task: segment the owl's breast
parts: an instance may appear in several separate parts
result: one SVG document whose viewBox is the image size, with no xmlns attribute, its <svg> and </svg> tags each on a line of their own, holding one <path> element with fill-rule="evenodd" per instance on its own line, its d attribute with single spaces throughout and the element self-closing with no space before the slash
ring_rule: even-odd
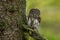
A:
<svg viewBox="0 0 60 40">
<path fill-rule="evenodd" d="M 38 29 L 40 25 L 39 21 L 36 19 L 35 19 L 33 23 L 33 26 Z"/>
</svg>

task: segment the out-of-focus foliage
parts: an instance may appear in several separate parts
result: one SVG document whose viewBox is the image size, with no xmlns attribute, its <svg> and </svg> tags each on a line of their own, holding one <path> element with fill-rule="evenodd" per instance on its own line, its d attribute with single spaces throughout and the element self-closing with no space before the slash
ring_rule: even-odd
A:
<svg viewBox="0 0 60 40">
<path fill-rule="evenodd" d="M 55 6 L 60 7 L 60 0 L 27 0 L 27 6 L 28 10 L 32 8 L 39 7 L 37 8 L 41 8 L 49 6 Z"/>
<path fill-rule="evenodd" d="M 36 8 L 40 9 L 41 13 L 41 18 L 42 22 L 41 20 L 41 26 L 39 31 L 43 34 L 49 39 L 47 40 L 60 40 L 60 0 L 27 0 L 27 12 L 28 14 L 31 8 Z"/>
</svg>

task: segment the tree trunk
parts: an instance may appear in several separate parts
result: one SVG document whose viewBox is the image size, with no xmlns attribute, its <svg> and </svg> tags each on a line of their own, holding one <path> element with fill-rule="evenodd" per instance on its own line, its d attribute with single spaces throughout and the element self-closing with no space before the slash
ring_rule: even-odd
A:
<svg viewBox="0 0 60 40">
<path fill-rule="evenodd" d="M 33 29 L 29 28 L 28 24 L 27 26 L 26 13 L 25 15 L 26 11 L 26 0 L 0 0 L 0 40 L 28 40 L 24 37 L 26 36 L 25 33 L 25 32 L 29 34 L 29 37 L 30 36 L 32 37 L 36 40 L 46 40 L 44 38 L 40 36 L 40 34 L 35 32 Z M 30 34 L 31 33 L 29 32 L 34 33 L 35 36 L 31 36 L 33 34 Z"/>
<path fill-rule="evenodd" d="M 25 17 L 26 10 L 25 12 L 26 8 L 26 0 L 0 0 L 0 40 L 25 40 L 24 33 L 22 29 L 23 29 L 23 28 L 22 24 L 26 24 L 28 22 L 24 21 L 26 20 L 26 15 Z"/>
</svg>

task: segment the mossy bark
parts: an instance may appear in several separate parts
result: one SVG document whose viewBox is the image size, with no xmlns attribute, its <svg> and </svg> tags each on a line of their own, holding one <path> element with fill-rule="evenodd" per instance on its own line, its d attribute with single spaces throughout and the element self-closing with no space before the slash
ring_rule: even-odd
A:
<svg viewBox="0 0 60 40">
<path fill-rule="evenodd" d="M 26 20 L 25 22 L 26 18 L 26 15 L 25 17 L 26 10 L 25 12 L 26 8 L 26 0 L 0 0 L 0 40 L 25 40 L 24 33 L 22 29 L 23 28 L 22 23 L 26 24 Z"/>
</svg>

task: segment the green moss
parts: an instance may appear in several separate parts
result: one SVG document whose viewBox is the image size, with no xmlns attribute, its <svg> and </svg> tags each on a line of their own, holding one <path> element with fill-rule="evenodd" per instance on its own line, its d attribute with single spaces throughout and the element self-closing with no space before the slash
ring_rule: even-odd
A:
<svg viewBox="0 0 60 40">
<path fill-rule="evenodd" d="M 4 29 L 5 27 L 5 22 L 1 21 L 0 22 L 0 29 Z"/>
</svg>

